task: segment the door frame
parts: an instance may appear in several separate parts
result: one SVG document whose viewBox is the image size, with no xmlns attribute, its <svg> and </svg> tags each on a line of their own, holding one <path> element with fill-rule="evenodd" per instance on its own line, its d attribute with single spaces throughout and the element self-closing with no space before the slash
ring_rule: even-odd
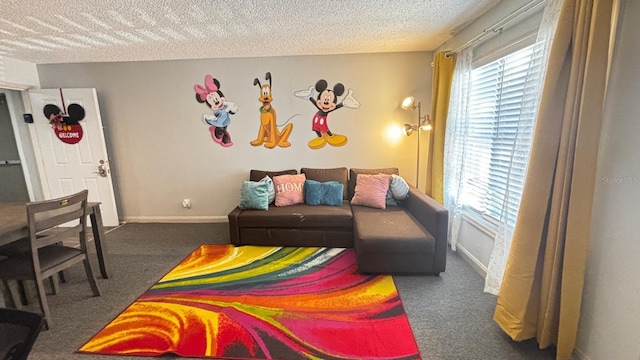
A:
<svg viewBox="0 0 640 360">
<path fill-rule="evenodd" d="M 37 169 L 38 173 L 39 186 L 43 197 L 43 200 L 51 198 L 48 188 L 46 174 L 41 153 L 41 148 L 36 134 L 34 125 L 28 123 L 27 127 L 30 135 L 31 145 L 33 151 Z M 33 114 L 31 103 L 29 96 L 28 90 L 21 92 L 23 102 L 25 109 L 25 113 Z"/>
<path fill-rule="evenodd" d="M 37 157 L 41 155 L 36 152 L 31 144 L 25 144 L 18 125 L 18 119 L 22 117 L 17 114 L 30 112 L 25 110 L 26 106 L 25 102 L 25 95 L 28 102 L 28 92 L 26 90 L 0 88 L 0 92 L 6 95 L 11 123 L 21 164 L 30 201 L 44 200 L 42 192 L 42 182 L 40 180 L 41 169 L 37 164 Z M 26 155 L 25 150 L 27 146 L 30 146 L 36 159 L 37 173 L 31 171 L 33 165 Z M 31 126 L 27 126 L 28 132 L 32 139 L 33 138 Z M 22 108 L 17 98 L 19 96 L 21 96 L 22 102 Z M 37 188 L 34 184 L 39 185 Z"/>
<path fill-rule="evenodd" d="M 55 180 L 59 174 L 58 169 L 53 169 L 50 165 L 50 134 L 50 125 L 36 120 L 42 117 L 42 108 L 40 101 L 44 99 L 53 100 L 56 104 L 60 99 L 58 90 L 62 91 L 66 89 L 43 89 L 37 88 L 23 92 L 24 102 L 34 117 L 34 122 L 28 125 L 31 136 L 31 140 L 38 169 L 40 182 L 45 199 L 61 196 L 56 186 L 52 187 L 48 178 Z M 80 101 L 86 101 L 87 109 L 93 109 L 88 116 L 90 118 L 94 117 L 97 122 L 88 124 L 85 130 L 95 140 L 90 142 L 90 151 L 93 155 L 106 161 L 111 160 L 108 152 L 96 88 L 69 88 L 67 95 L 80 97 Z M 87 164 L 80 162 L 76 168 L 80 170 L 84 176 L 90 171 L 95 179 L 98 192 L 93 201 L 99 201 L 103 203 L 102 218 L 106 225 L 113 226 L 120 224 L 120 215 L 118 211 L 117 195 L 114 186 L 114 179 L 112 174 L 106 174 L 105 179 L 95 174 L 98 164 L 91 163 L 87 169 Z M 72 176 L 74 182 L 83 180 L 76 175 Z M 63 100 L 58 106 L 65 106 Z M 54 141 L 53 147 L 59 142 Z M 81 185 L 75 184 L 81 186 L 88 186 L 87 184 Z M 50 99 L 55 96 L 56 100 Z"/>
<path fill-rule="evenodd" d="M 31 86 L 25 86 L 22 88 L 16 88 L 12 86 L 11 88 L 2 87 L 2 82 L 0 82 L 0 92 L 4 93 L 7 97 L 12 127 L 13 128 L 19 155 L 21 162 L 30 201 L 40 201 L 51 198 L 51 194 L 48 187 L 48 181 L 41 152 L 41 148 L 34 124 L 25 124 L 27 131 L 21 130 L 21 124 L 24 120 L 22 114 L 33 114 L 32 106 L 28 90 L 30 89 L 37 90 L 38 88 Z M 118 197 L 114 190 L 114 197 L 116 208 L 118 208 Z"/>
</svg>

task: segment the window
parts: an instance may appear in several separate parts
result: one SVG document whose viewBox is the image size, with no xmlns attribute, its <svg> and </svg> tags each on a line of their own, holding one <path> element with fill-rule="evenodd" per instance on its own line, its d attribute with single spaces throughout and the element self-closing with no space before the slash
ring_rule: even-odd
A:
<svg viewBox="0 0 640 360">
<path fill-rule="evenodd" d="M 508 219 L 504 219 L 508 225 L 514 226 L 517 212 L 522 194 L 528 156 L 531 145 L 531 136 L 525 136 L 525 140 L 516 137 L 518 131 L 533 132 L 533 116 L 524 112 L 537 110 L 535 106 L 527 106 L 525 82 L 528 76 L 538 76 L 530 72 L 540 68 L 529 65 L 539 57 L 535 55 L 534 44 L 488 64 L 472 70 L 468 91 L 469 96 L 467 124 L 466 155 L 463 172 L 464 191 L 461 195 L 460 202 L 468 208 L 490 221 L 499 219 L 504 203 L 516 211 L 510 212 Z M 522 127 L 521 121 L 529 121 L 529 126 Z M 510 178 L 511 183 L 506 187 Z"/>
</svg>

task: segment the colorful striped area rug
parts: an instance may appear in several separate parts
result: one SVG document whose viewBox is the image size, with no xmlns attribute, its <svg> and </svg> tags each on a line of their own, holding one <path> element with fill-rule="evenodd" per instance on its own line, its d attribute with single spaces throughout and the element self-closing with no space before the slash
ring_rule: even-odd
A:
<svg viewBox="0 0 640 360">
<path fill-rule="evenodd" d="M 391 276 L 357 274 L 354 249 L 202 245 L 173 269 L 77 351 L 82 353 L 151 356 L 173 354 L 184 357 L 235 359 L 418 359 L 420 355 L 400 298 Z"/>
</svg>

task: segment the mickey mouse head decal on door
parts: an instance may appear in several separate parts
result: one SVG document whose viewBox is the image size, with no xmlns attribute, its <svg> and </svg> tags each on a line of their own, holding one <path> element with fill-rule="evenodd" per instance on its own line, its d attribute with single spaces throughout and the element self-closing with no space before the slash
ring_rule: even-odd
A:
<svg viewBox="0 0 640 360">
<path fill-rule="evenodd" d="M 43 111 L 44 115 L 48 120 L 52 127 L 57 137 L 63 142 L 69 144 L 76 144 L 82 139 L 83 133 L 82 126 L 78 123 L 85 118 L 85 110 L 81 105 L 73 103 L 68 106 L 66 113 L 61 110 L 57 105 L 51 104 L 45 105 Z"/>
</svg>

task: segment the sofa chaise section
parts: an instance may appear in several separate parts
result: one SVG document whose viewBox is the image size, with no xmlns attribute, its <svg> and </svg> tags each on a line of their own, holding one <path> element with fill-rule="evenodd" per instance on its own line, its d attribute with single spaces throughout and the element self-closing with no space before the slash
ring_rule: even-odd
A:
<svg viewBox="0 0 640 360">
<path fill-rule="evenodd" d="M 352 209 L 354 220 L 354 245 L 356 252 L 359 272 L 365 273 L 422 274 L 431 274 L 436 275 L 445 270 L 446 264 L 446 251 L 448 220 L 448 211 L 434 200 L 422 193 L 416 188 L 411 186 L 409 196 L 401 206 L 381 209 L 352 205 Z"/>
</svg>

